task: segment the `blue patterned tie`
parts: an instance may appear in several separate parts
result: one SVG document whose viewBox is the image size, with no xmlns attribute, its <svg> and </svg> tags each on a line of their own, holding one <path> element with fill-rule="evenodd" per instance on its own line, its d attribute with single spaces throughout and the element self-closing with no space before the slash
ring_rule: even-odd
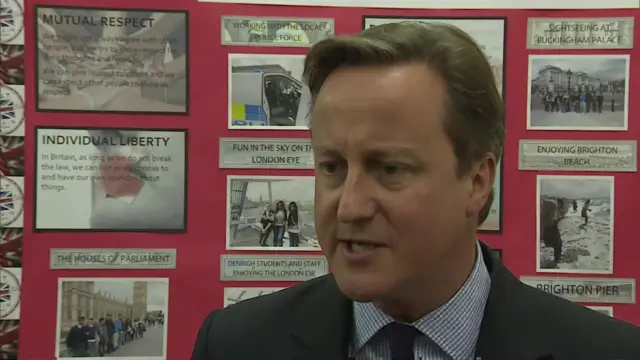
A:
<svg viewBox="0 0 640 360">
<path fill-rule="evenodd" d="M 413 349 L 414 351 L 414 341 L 416 336 L 419 332 L 416 328 L 410 325 L 397 322 L 393 322 L 385 326 L 381 331 L 388 341 L 391 349 L 392 360 L 414 360 Z"/>
</svg>

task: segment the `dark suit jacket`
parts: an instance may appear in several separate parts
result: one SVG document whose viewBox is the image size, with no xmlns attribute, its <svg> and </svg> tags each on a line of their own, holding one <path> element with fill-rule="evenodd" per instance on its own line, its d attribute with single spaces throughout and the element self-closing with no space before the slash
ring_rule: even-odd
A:
<svg viewBox="0 0 640 360">
<path fill-rule="evenodd" d="M 352 303 L 341 294 L 332 275 L 327 275 L 276 293 L 242 301 L 225 309 L 213 311 L 205 320 L 199 332 L 191 360 L 347 360 L 349 342 L 353 324 Z M 521 283 L 491 253 L 490 249 L 483 245 L 484 259 L 491 274 L 492 284 L 477 346 L 477 355 L 484 360 L 640 360 L 640 329 Z"/>
</svg>

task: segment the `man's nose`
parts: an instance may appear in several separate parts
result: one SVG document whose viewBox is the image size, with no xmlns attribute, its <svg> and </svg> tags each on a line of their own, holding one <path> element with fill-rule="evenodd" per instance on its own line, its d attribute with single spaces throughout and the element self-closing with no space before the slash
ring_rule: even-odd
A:
<svg viewBox="0 0 640 360">
<path fill-rule="evenodd" d="M 338 220 L 343 223 L 358 223 L 370 219 L 374 216 L 376 209 L 376 205 L 373 199 L 374 184 L 371 182 L 366 173 L 357 171 L 349 171 L 343 184 L 338 207 L 337 216 Z"/>
</svg>

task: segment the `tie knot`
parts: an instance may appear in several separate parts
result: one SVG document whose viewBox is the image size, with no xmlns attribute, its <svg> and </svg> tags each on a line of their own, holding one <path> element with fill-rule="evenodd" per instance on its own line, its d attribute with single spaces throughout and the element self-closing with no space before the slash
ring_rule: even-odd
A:
<svg viewBox="0 0 640 360">
<path fill-rule="evenodd" d="M 409 360 L 413 359 L 413 350 L 415 337 L 420 333 L 414 326 L 397 322 L 392 322 L 384 327 L 381 331 L 388 341 L 391 349 L 392 357 L 395 360 Z"/>
<path fill-rule="evenodd" d="M 418 334 L 418 329 L 412 325 L 398 322 L 391 322 L 385 326 L 382 330 L 387 336 L 399 336 L 405 338 L 411 338 Z"/>
</svg>

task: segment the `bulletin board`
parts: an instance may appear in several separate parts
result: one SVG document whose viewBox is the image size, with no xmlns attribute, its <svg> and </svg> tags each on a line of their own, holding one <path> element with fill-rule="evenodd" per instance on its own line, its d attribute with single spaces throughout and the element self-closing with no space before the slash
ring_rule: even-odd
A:
<svg viewBox="0 0 640 360">
<path fill-rule="evenodd" d="M 496 186 L 497 197 L 488 222 L 477 237 L 498 251 L 505 265 L 526 283 L 640 326 L 640 307 L 636 303 L 637 254 L 640 248 L 635 238 L 637 192 L 637 145 L 640 129 L 634 121 L 640 114 L 629 96 L 640 91 L 636 39 L 640 34 L 633 22 L 640 10 L 475 10 L 363 8 L 226 4 L 188 1 L 158 0 L 150 3 L 113 0 L 104 9 L 82 0 L 1 0 L 11 12 L 11 36 L 2 34 L 2 113 L 0 173 L 2 217 L 0 267 L 3 287 L 0 327 L 0 359 L 49 359 L 70 357 L 75 349 L 67 339 L 79 319 L 118 330 L 109 333 L 111 346 L 85 349 L 105 353 L 105 357 L 153 360 L 187 358 L 200 324 L 209 311 L 252 297 L 270 293 L 328 272 L 313 229 L 313 164 L 304 105 L 308 93 L 300 83 L 301 63 L 311 44 L 333 34 L 353 34 L 369 26 L 403 20 L 449 22 L 471 33 L 487 53 L 505 100 L 507 137 Z M 300 216 L 301 231 L 260 234 L 261 218 L 269 207 L 277 215 L 281 201 L 285 209 Z M 279 95 L 298 96 L 295 104 L 277 102 L 258 107 L 268 82 L 280 86 Z M 559 251 L 542 235 L 555 220 L 564 239 Z M 128 326 L 144 328 L 142 336 L 119 332 Z"/>
</svg>

